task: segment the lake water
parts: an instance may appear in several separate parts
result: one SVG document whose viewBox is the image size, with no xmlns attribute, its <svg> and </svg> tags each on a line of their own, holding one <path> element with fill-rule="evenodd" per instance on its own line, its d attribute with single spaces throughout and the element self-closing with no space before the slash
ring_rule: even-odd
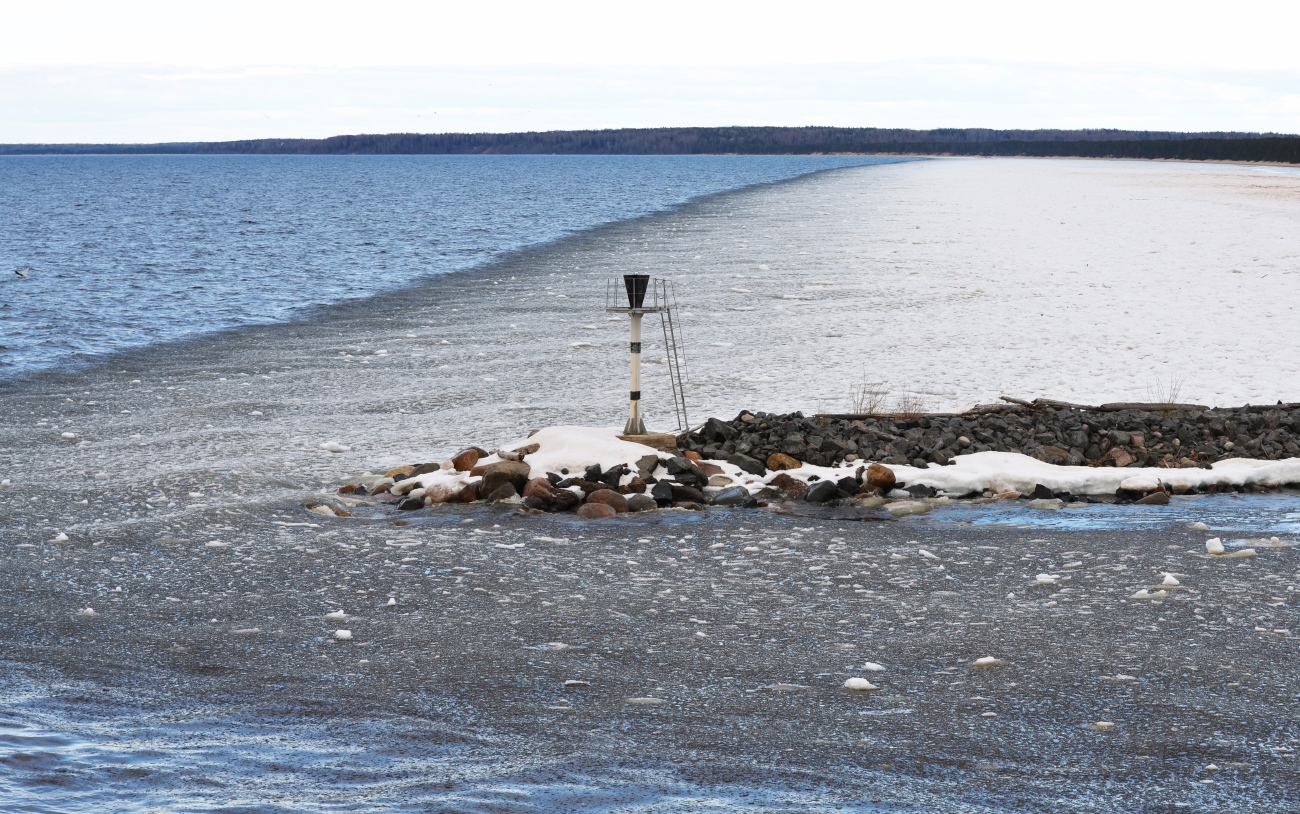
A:
<svg viewBox="0 0 1300 814">
<path fill-rule="evenodd" d="M 640 217 L 713 193 L 782 180 L 825 169 L 900 160 L 882 158 L 721 156 L 391 156 L 385 157 L 95 156 L 3 158 L 0 166 L 0 375 L 59 365 L 70 359 L 237 326 L 290 319 L 305 307 L 360 298 L 396 289 L 427 276 L 469 269 L 511 251 L 548 242 L 606 223 Z M 17 281 L 11 270 L 30 267 L 29 280 Z"/>
</svg>

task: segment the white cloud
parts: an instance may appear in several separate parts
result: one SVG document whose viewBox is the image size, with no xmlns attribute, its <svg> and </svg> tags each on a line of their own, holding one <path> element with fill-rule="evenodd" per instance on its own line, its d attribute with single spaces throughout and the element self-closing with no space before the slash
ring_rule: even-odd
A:
<svg viewBox="0 0 1300 814">
<path fill-rule="evenodd" d="M 174 69 L 130 66 L 34 67 L 0 69 L 0 142 L 218 140 L 269 137 L 313 137 L 362 132 L 497 131 L 695 125 L 828 125 L 898 127 L 1105 127 L 1171 130 L 1231 130 L 1300 132 L 1300 72 L 1164 71 L 1141 67 L 1089 69 L 965 60 L 911 60 L 871 65 L 795 65 L 740 67 L 587 67 L 575 66 Z"/>
</svg>

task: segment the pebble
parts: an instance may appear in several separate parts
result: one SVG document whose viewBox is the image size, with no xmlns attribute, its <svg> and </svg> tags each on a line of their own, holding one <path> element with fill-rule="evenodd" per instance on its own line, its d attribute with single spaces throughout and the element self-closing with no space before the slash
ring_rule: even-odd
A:
<svg viewBox="0 0 1300 814">
<path fill-rule="evenodd" d="M 345 641 L 349 641 L 353 638 L 351 630 L 343 629 L 337 629 L 334 633 L 335 640 Z"/>
</svg>

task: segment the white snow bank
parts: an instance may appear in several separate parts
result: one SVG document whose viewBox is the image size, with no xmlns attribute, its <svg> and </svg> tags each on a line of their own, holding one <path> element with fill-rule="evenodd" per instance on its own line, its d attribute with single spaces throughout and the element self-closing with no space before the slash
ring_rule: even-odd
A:
<svg viewBox="0 0 1300 814">
<path fill-rule="evenodd" d="M 1053 490 L 1082 495 L 1113 494 L 1121 485 L 1138 490 L 1151 490 L 1161 483 L 1175 491 L 1214 485 L 1240 486 L 1254 484 L 1274 487 L 1290 483 L 1300 483 L 1300 457 L 1274 461 L 1231 459 L 1215 463 L 1212 469 L 1117 468 L 1109 467 L 1063 466 L 1047 463 L 1019 453 L 981 452 L 956 457 L 950 466 L 932 465 L 925 469 L 902 465 L 889 465 L 898 480 L 910 485 L 922 484 L 953 495 L 990 490 L 996 492 L 1017 491 L 1027 495 L 1039 483 Z M 823 479 L 837 480 L 851 475 L 868 462 L 858 461 L 838 467 L 816 467 L 808 465 L 784 473 L 804 481 L 814 474 Z M 771 480 L 777 473 L 771 473 L 765 480 Z"/>
<path fill-rule="evenodd" d="M 1210 469 L 1119 468 L 1109 467 L 1063 466 L 1047 463 L 1018 453 L 982 452 L 954 457 L 952 465 L 921 468 L 904 465 L 890 465 L 898 480 L 910 486 L 922 484 L 953 496 L 986 491 L 1031 493 L 1036 485 L 1080 495 L 1113 494 L 1119 488 L 1148 492 L 1162 486 L 1176 492 L 1213 485 L 1226 486 L 1260 485 L 1273 487 L 1300 482 L 1300 458 L 1272 461 L 1234 459 L 1218 462 Z M 598 462 L 604 470 L 622 464 L 635 471 L 636 461 L 647 455 L 670 456 L 647 446 L 620 440 L 621 429 L 559 426 L 540 430 L 532 436 L 502 446 L 507 451 L 537 443 L 539 449 L 525 457 L 532 478 L 567 469 L 570 476 L 580 476 L 587 467 Z M 837 467 L 802 466 L 783 473 L 770 472 L 759 479 L 724 461 L 706 461 L 717 466 L 738 485 L 744 485 L 753 495 L 781 473 L 807 482 L 812 476 L 833 481 L 850 476 L 870 462 L 857 461 Z M 442 488 L 454 491 L 475 480 L 466 472 L 443 470 L 413 478 L 411 488 Z M 478 461 L 481 466 L 502 460 L 493 454 Z"/>
<path fill-rule="evenodd" d="M 544 477 L 547 472 L 559 473 L 567 468 L 570 476 L 581 476 L 587 467 L 599 463 L 604 471 L 623 463 L 635 474 L 637 461 L 648 455 L 669 455 L 644 445 L 620 440 L 621 428 L 611 427 L 599 428 L 572 426 L 558 426 L 542 429 L 530 437 L 502 445 L 501 449 L 509 451 L 537 443 L 539 447 L 537 451 L 527 455 L 524 462 L 530 465 L 530 478 Z M 451 488 L 474 481 L 466 471 L 442 470 L 414 478 L 421 488 L 427 489 L 436 485 Z M 479 460 L 478 465 L 489 465 L 503 460 L 494 454 Z"/>
</svg>

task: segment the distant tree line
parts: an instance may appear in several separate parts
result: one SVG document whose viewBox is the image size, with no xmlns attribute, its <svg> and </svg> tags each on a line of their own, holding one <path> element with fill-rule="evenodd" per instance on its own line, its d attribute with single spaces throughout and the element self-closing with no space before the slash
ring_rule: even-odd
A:
<svg viewBox="0 0 1300 814">
<path fill-rule="evenodd" d="M 926 155 L 1079 157 L 1246 161 L 1300 163 L 1300 136 L 1269 133 L 1128 131 L 1109 129 L 1080 130 L 904 129 L 809 127 L 720 127 L 712 128 L 662 128 L 502 133 L 473 133 L 348 135 L 319 139 L 261 139 L 240 141 L 145 144 L 30 144 L 0 145 L 0 154 L 206 154 L 393 155 L 446 154 L 696 155 L 701 154 L 841 154 L 852 153 Z"/>
</svg>

